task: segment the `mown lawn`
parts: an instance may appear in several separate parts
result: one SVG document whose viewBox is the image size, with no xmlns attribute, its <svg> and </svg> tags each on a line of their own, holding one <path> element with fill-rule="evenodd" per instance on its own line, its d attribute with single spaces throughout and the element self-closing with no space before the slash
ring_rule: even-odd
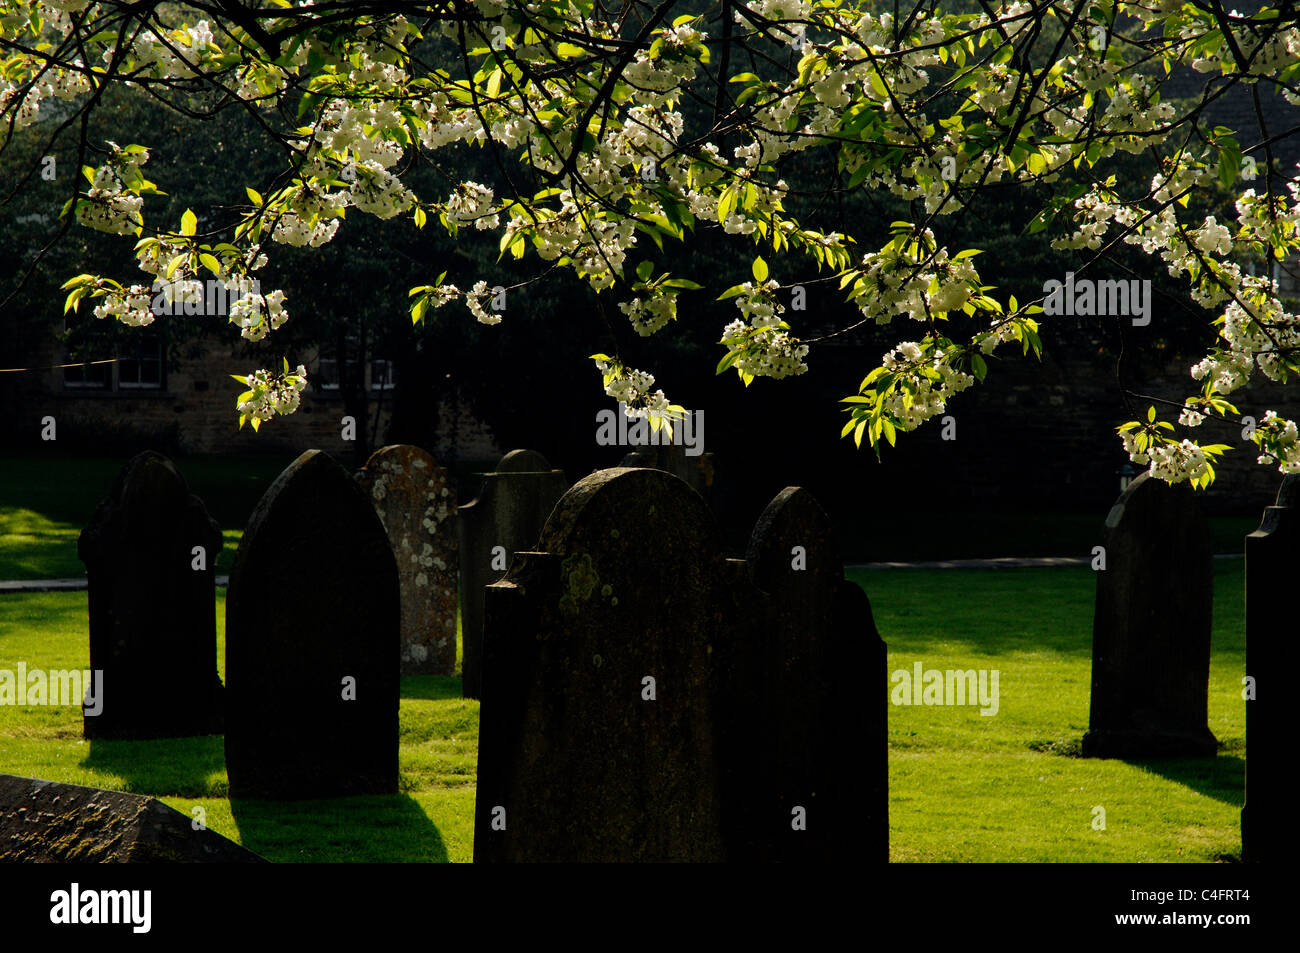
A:
<svg viewBox="0 0 1300 953">
<path fill-rule="evenodd" d="M 1091 665 L 1091 622 L 1096 579 L 1089 568 L 989 570 L 882 570 L 851 573 L 870 595 L 877 626 L 888 644 L 889 671 L 908 670 L 919 660 L 926 669 L 999 670 L 999 710 L 995 716 L 981 716 L 978 707 L 889 706 L 891 854 L 894 861 L 1209 861 L 1240 853 L 1239 813 L 1244 790 L 1245 704 L 1240 695 L 1244 671 L 1243 566 L 1240 560 L 1217 560 L 1208 724 L 1221 743 L 1217 758 L 1136 762 L 1078 758 L 1078 743 L 1087 728 Z M 1097 806 L 1105 810 L 1105 831 L 1092 828 Z"/>
<path fill-rule="evenodd" d="M 78 708 L 0 706 L 0 772 L 156 795 L 187 815 L 200 806 L 209 827 L 275 861 L 469 861 L 472 857 L 472 819 L 477 746 L 478 702 L 461 698 L 459 677 L 403 677 L 399 718 L 402 793 L 395 797 L 366 797 L 279 804 L 229 800 L 221 737 L 135 741 L 83 741 L 80 715 Z M 45 669 L 85 668 L 88 664 L 85 592 L 69 593 L 11 593 L 0 596 L 0 669 L 14 670 L 19 661 Z M 217 589 L 218 670 L 224 680 L 224 590 Z"/>
<path fill-rule="evenodd" d="M 873 570 L 851 574 L 871 596 L 877 626 L 889 644 L 889 671 L 923 667 L 999 670 L 999 712 L 981 717 L 978 707 L 889 707 L 891 854 L 894 861 L 1211 861 L 1238 853 L 1244 758 L 1242 567 L 1240 561 L 1218 561 L 1209 725 L 1223 745 L 1214 760 L 1137 763 L 1087 760 L 1072 756 L 1087 725 L 1094 576 L 1087 568 L 988 570 Z M 460 698 L 458 678 L 404 678 L 400 713 L 402 794 L 392 797 L 278 804 L 228 801 L 221 738 L 136 742 L 84 742 L 77 708 L 0 708 L 0 771 L 158 795 L 186 814 L 201 806 L 210 827 L 274 860 L 468 861 L 471 856 L 478 703 Z M 83 668 L 87 663 L 85 592 L 0 595 L 0 667 Z M 224 630 L 224 592 L 218 591 L 219 644 Z M 1106 830 L 1092 829 L 1097 806 L 1105 809 Z"/>
</svg>

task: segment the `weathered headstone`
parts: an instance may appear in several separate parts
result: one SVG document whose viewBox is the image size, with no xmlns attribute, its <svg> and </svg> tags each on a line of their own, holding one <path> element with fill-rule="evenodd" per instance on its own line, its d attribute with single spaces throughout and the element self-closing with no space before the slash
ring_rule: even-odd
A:
<svg viewBox="0 0 1300 953">
<path fill-rule="evenodd" d="M 191 494 L 171 460 L 150 450 L 129 460 L 78 539 L 78 553 L 87 570 L 91 671 L 102 671 L 102 696 L 93 707 L 83 707 L 86 738 L 157 738 L 219 733 L 222 727 L 222 689 L 216 666 L 215 589 L 214 567 L 221 548 L 221 533 L 199 499 Z"/>
<path fill-rule="evenodd" d="M 454 675 L 456 659 L 457 570 L 456 495 L 454 486 L 432 456 L 416 446 L 394 445 L 375 451 L 357 477 L 381 517 L 397 564 L 401 597 L 401 674 L 406 675 L 427 674 Z"/>
<path fill-rule="evenodd" d="M 1253 863 L 1291 858 L 1288 841 L 1283 833 L 1290 828 L 1288 785 L 1291 754 L 1288 672 L 1294 671 L 1293 614 L 1289 607 L 1289 597 L 1300 576 L 1300 475 L 1285 475 L 1274 506 L 1266 507 L 1259 529 L 1245 537 L 1246 641 L 1246 727 L 1247 733 L 1246 800 L 1241 813 L 1242 861 Z"/>
<path fill-rule="evenodd" d="M 226 757 L 231 797 L 290 799 L 397 792 L 399 672 L 399 594 L 396 565 L 384 528 L 365 493 L 347 471 L 325 454 L 314 450 L 302 454 L 269 487 L 251 516 L 231 570 L 227 601 L 227 704 Z"/>
<path fill-rule="evenodd" d="M 760 521 L 748 561 L 723 559 L 712 515 L 684 482 L 659 470 L 618 468 L 595 473 L 578 482 L 557 503 L 534 551 L 518 553 L 506 577 L 487 588 L 475 838 L 475 861 L 739 861 L 887 858 L 884 650 L 862 591 L 844 580 L 825 515 L 806 492 L 792 487 L 778 496 Z M 863 705 L 864 685 L 874 684 L 880 696 Z M 791 549 L 806 549 L 793 565 Z"/>
<path fill-rule="evenodd" d="M 264 859 L 207 828 L 195 829 L 192 819 L 152 797 L 0 774 L 0 862 L 79 863 L 122 862 L 153 863 L 186 862 L 256 863 Z"/>
<path fill-rule="evenodd" d="M 724 627 L 715 602 L 721 558 L 715 529 L 704 502 L 679 480 L 657 470 L 620 468 L 595 472 L 577 483 L 557 502 L 538 543 L 541 552 L 517 554 L 506 578 L 487 588 L 475 834 L 475 861 L 673 861 L 726 859 L 720 823 L 719 772 L 713 742 L 711 641 Z"/>
<path fill-rule="evenodd" d="M 1207 524 L 1187 484 L 1169 485 L 1144 473 L 1128 486 L 1108 515 L 1102 539 L 1107 568 L 1098 571 L 1094 621 L 1090 724 L 1082 743 L 1086 757 L 1134 758 L 1215 756 L 1218 743 L 1206 724 L 1213 594 L 1213 563 Z"/>
<path fill-rule="evenodd" d="M 563 471 L 553 469 L 542 455 L 528 450 L 514 450 L 503 456 L 493 472 L 485 474 L 483 488 L 475 499 L 459 508 L 461 629 L 463 646 L 462 668 L 464 697 L 480 698 L 482 672 L 482 648 L 484 588 L 504 576 L 513 552 L 534 548 L 550 512 L 568 486 Z"/>
<path fill-rule="evenodd" d="M 829 517 L 807 490 L 788 486 L 768 505 L 757 521 L 747 555 L 748 573 L 759 592 L 744 597 L 753 621 L 730 645 L 734 696 L 719 714 L 730 721 L 723 737 L 739 746 L 723 754 L 729 770 L 723 790 L 730 860 L 826 862 L 841 859 L 888 861 L 887 749 L 887 698 L 882 689 L 873 696 L 865 687 L 879 685 L 886 670 L 885 646 L 875 628 L 869 601 L 858 585 L 846 580 Z"/>
</svg>

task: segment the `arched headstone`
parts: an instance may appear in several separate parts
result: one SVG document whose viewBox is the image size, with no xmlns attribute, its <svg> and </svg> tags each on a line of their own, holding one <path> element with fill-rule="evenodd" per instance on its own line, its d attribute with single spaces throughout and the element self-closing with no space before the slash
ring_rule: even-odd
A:
<svg viewBox="0 0 1300 953">
<path fill-rule="evenodd" d="M 671 861 L 724 859 L 713 730 L 710 642 L 722 626 L 715 604 L 720 547 L 706 506 L 683 482 L 659 471 L 621 468 L 596 472 L 575 484 L 556 505 L 539 540 L 540 552 L 519 554 L 504 580 L 488 587 L 475 832 L 475 861 Z"/>
<path fill-rule="evenodd" d="M 886 670 L 885 646 L 876 630 L 867 597 L 857 585 L 846 580 L 829 517 L 808 490 L 790 486 L 779 493 L 758 518 L 746 556 L 751 578 L 760 593 L 746 601 L 755 611 L 755 623 L 732 644 L 744 691 L 725 712 L 741 719 L 726 735 L 750 740 L 727 759 L 741 769 L 724 796 L 733 860 L 824 862 L 857 857 L 879 861 L 888 859 L 886 693 L 877 689 Z"/>
<path fill-rule="evenodd" d="M 199 499 L 191 494 L 171 460 L 148 450 L 128 461 L 78 540 L 78 553 L 87 568 L 91 672 L 102 672 L 102 698 L 83 708 L 85 738 L 155 738 L 220 733 L 222 726 L 222 688 L 216 669 L 216 647 L 214 569 L 221 547 L 221 533 Z"/>
<path fill-rule="evenodd" d="M 366 494 L 344 468 L 321 451 L 311 450 L 298 457 L 270 486 L 254 510 L 231 569 L 226 609 L 227 697 L 226 757 L 231 797 L 290 799 L 396 792 L 398 767 L 399 595 L 396 566 L 385 531 Z"/>
<path fill-rule="evenodd" d="M 1102 539 L 1107 567 L 1097 573 L 1089 731 L 1083 738 L 1084 756 L 1130 758 L 1215 756 L 1218 743 L 1206 724 L 1213 594 L 1213 567 L 1208 526 L 1187 484 L 1172 486 L 1144 474 L 1129 484 L 1108 515 Z"/>
<path fill-rule="evenodd" d="M 392 445 L 376 451 L 356 477 L 370 498 L 386 530 L 397 565 L 401 598 L 401 674 L 406 675 L 427 674 L 450 675 L 455 673 L 458 566 L 455 487 L 433 457 L 421 448 L 409 445 Z"/>
</svg>

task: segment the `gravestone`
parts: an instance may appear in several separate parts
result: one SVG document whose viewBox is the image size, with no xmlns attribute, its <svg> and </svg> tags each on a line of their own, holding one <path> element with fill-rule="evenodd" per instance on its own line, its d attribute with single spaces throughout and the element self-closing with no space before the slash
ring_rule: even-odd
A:
<svg viewBox="0 0 1300 953">
<path fill-rule="evenodd" d="M 460 573 L 463 695 L 472 698 L 480 697 L 482 673 L 482 648 L 484 588 L 503 577 L 513 553 L 533 548 L 552 509 L 568 485 L 562 471 L 553 469 L 542 455 L 528 450 L 514 450 L 503 456 L 493 472 L 485 474 L 482 490 L 475 499 L 459 508 Z"/>
<path fill-rule="evenodd" d="M 736 745 L 723 760 L 732 767 L 723 790 L 730 859 L 749 861 L 822 862 L 860 858 L 888 861 L 887 748 L 887 693 L 869 693 L 886 672 L 885 646 L 875 628 L 869 601 L 858 585 L 846 580 L 829 517 L 807 490 L 788 486 L 759 515 L 746 556 L 748 575 L 758 592 L 745 598 L 753 623 L 732 642 L 731 702 L 719 708 L 730 720 L 724 735 Z"/>
<path fill-rule="evenodd" d="M 392 445 L 376 451 L 356 477 L 374 505 L 385 528 L 397 564 L 401 599 L 401 675 L 453 675 L 456 661 L 457 569 L 457 535 L 453 522 L 456 512 L 456 490 L 432 456 L 414 445 Z"/>
<path fill-rule="evenodd" d="M 254 510 L 232 566 L 227 597 L 227 725 L 225 747 L 231 797 L 291 799 L 397 792 L 400 621 L 397 569 L 384 528 L 364 491 L 342 466 L 320 451 L 310 450 L 298 457 L 270 486 Z"/>
<path fill-rule="evenodd" d="M 657 470 L 619 468 L 595 472 L 574 485 L 555 506 L 534 552 L 517 553 L 506 578 L 487 588 L 475 832 L 475 861 L 674 861 L 726 859 L 720 824 L 719 772 L 713 742 L 711 642 L 725 631 L 715 601 L 721 560 L 715 528 L 704 502 L 681 481 Z"/>
<path fill-rule="evenodd" d="M 91 670 L 102 672 L 102 697 L 93 708 L 83 706 L 84 736 L 91 739 L 172 737 L 219 733 L 222 728 L 222 688 L 216 669 L 215 564 L 221 548 L 221 533 L 199 499 L 191 494 L 171 460 L 149 450 L 134 457 L 122 470 L 78 539 L 78 553 L 87 571 Z"/>
<path fill-rule="evenodd" d="M 1213 566 L 1208 527 L 1187 483 L 1170 486 L 1143 473 L 1126 488 L 1107 517 L 1102 539 L 1107 567 L 1097 573 L 1089 730 L 1083 740 L 1083 756 L 1125 758 L 1214 757 L 1218 743 L 1206 724 L 1213 594 Z"/>
<path fill-rule="evenodd" d="M 596 472 L 575 484 L 557 503 L 534 552 L 518 552 L 505 578 L 487 588 L 475 834 L 475 861 L 663 861 L 888 859 L 885 659 L 865 595 L 843 577 L 826 516 L 805 491 L 790 487 L 769 506 L 755 531 L 748 561 L 723 559 L 713 518 L 701 499 L 681 480 L 655 469 L 620 468 Z M 794 570 L 789 551 L 796 545 L 806 549 Z M 864 686 L 875 685 L 878 696 L 864 702 Z"/>
<path fill-rule="evenodd" d="M 1287 785 L 1291 756 L 1289 741 L 1289 692 L 1285 681 L 1295 657 L 1291 635 L 1294 625 L 1288 599 L 1300 573 L 1300 475 L 1285 475 L 1274 506 L 1266 507 L 1260 527 L 1245 538 L 1246 642 L 1246 675 L 1254 681 L 1245 700 L 1247 741 L 1246 798 L 1241 814 L 1242 860 L 1250 863 L 1286 859 L 1291 856 L 1283 833 L 1290 825 Z"/>
<path fill-rule="evenodd" d="M 263 858 L 206 828 L 195 830 L 192 817 L 179 812 L 152 797 L 0 774 L 0 862 L 75 863 L 130 862 L 142 863 L 201 862 L 238 863 L 263 863 Z"/>
</svg>

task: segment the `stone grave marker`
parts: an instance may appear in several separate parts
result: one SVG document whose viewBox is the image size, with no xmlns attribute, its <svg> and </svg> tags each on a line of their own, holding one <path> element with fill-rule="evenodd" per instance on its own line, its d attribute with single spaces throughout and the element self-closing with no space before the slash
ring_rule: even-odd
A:
<svg viewBox="0 0 1300 953">
<path fill-rule="evenodd" d="M 272 483 L 252 514 L 231 570 L 227 601 L 227 724 L 225 747 L 231 797 L 293 799 L 397 792 L 400 619 L 397 569 L 384 527 L 364 491 L 342 466 L 318 450 L 302 454 Z"/>
<path fill-rule="evenodd" d="M 553 469 L 541 454 L 528 450 L 514 450 L 502 457 L 493 472 L 485 474 L 482 490 L 475 499 L 459 508 L 460 572 L 463 695 L 472 698 L 480 697 L 482 674 L 482 645 L 484 588 L 504 576 L 513 553 L 534 548 L 550 512 L 568 486 L 563 471 Z"/>
<path fill-rule="evenodd" d="M 518 553 L 505 579 L 487 588 L 475 843 L 475 861 L 674 861 L 726 859 L 720 825 L 719 773 L 713 743 L 710 643 L 724 626 L 714 602 L 720 561 L 717 535 L 704 502 L 681 481 L 657 470 L 619 468 L 595 472 L 577 483 L 558 502 L 539 539 L 539 552 Z"/>
<path fill-rule="evenodd" d="M 454 675 L 456 659 L 457 574 L 456 492 L 454 486 L 432 456 L 416 446 L 392 445 L 376 451 L 356 477 L 370 498 L 384 526 L 397 564 L 401 599 L 401 674 L 406 675 L 429 674 Z"/>
<path fill-rule="evenodd" d="M 1285 680 L 1295 654 L 1291 647 L 1293 622 L 1287 599 L 1300 576 L 1300 475 L 1288 475 L 1284 476 L 1275 504 L 1266 508 L 1259 529 L 1245 537 L 1246 641 L 1246 676 L 1252 683 L 1244 686 L 1247 737 L 1246 798 L 1241 814 L 1242 860 L 1250 863 L 1285 859 L 1289 856 L 1282 832 L 1290 821 L 1284 816 L 1290 801 L 1285 795 L 1289 764 L 1289 691 Z"/>
<path fill-rule="evenodd" d="M 1089 730 L 1083 740 L 1083 756 L 1125 758 L 1215 756 L 1218 743 L 1206 724 L 1213 594 L 1213 565 L 1208 527 L 1188 484 L 1170 485 L 1144 474 L 1128 485 L 1107 517 L 1102 539 L 1107 567 L 1097 572 Z"/>
<path fill-rule="evenodd" d="M 87 571 L 91 671 L 102 672 L 102 698 L 82 709 L 85 738 L 143 739 L 220 733 L 222 726 L 222 688 L 216 668 L 215 565 L 221 546 L 221 533 L 199 499 L 191 494 L 171 460 L 148 450 L 127 462 L 78 539 L 78 553 Z"/>
<path fill-rule="evenodd" d="M 731 769 L 723 792 L 731 859 L 753 861 L 823 862 L 856 857 L 888 861 L 887 780 L 887 698 L 883 689 L 872 697 L 870 689 L 886 671 L 885 647 L 875 628 L 869 601 L 858 585 L 846 580 L 829 517 L 808 490 L 790 486 L 779 493 L 757 519 L 747 554 L 748 574 L 758 592 L 745 598 L 753 620 L 731 645 L 731 703 L 719 707 L 720 715 L 731 718 L 722 735 L 737 745 L 724 759 Z"/>
</svg>

